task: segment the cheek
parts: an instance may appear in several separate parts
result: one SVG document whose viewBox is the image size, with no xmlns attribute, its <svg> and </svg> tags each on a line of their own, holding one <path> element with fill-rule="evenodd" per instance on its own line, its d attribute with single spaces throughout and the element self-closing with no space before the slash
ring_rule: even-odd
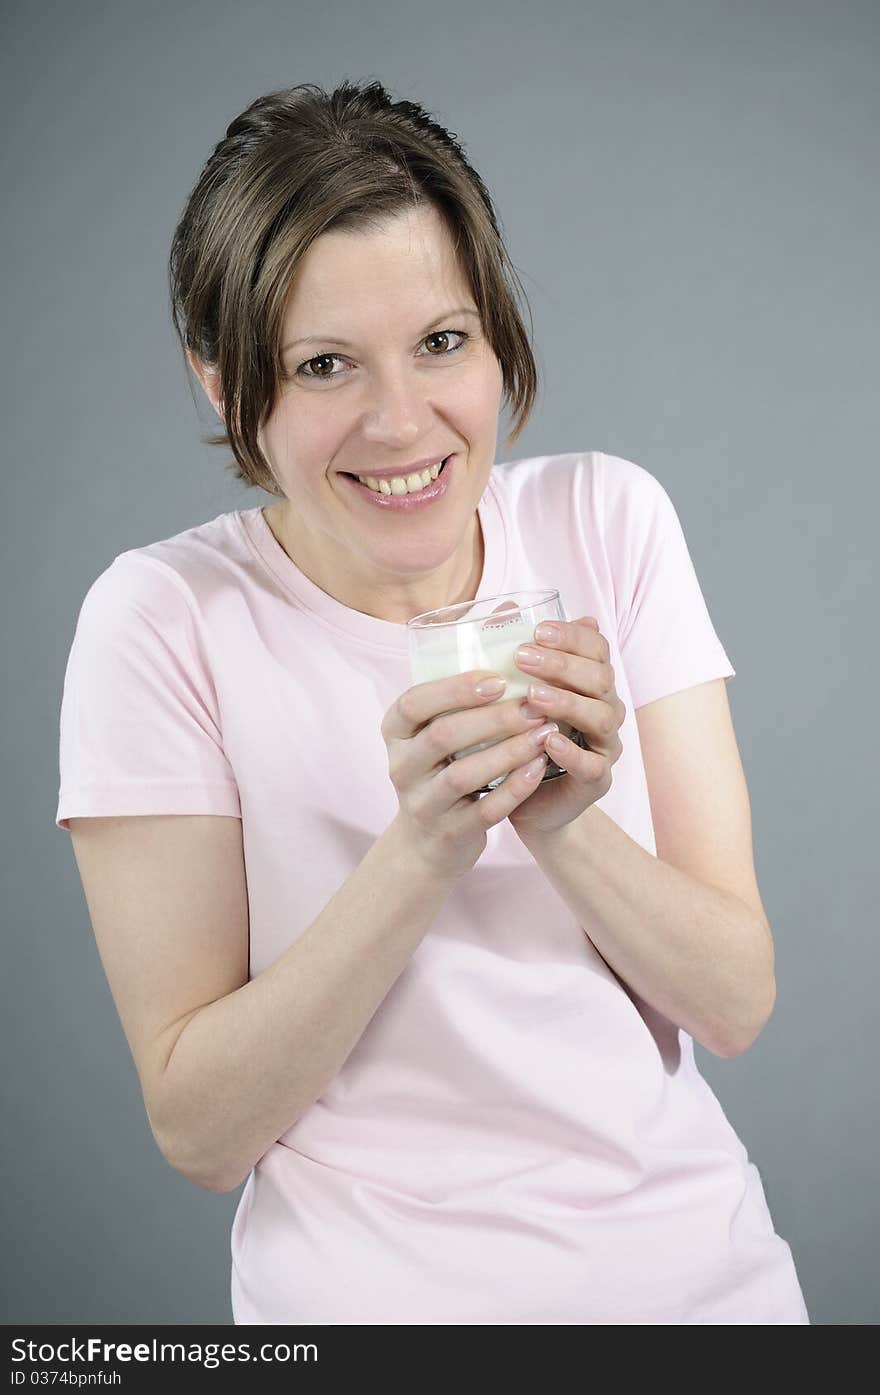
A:
<svg viewBox="0 0 880 1395">
<path fill-rule="evenodd" d="M 493 354 L 474 366 L 474 371 L 455 384 L 450 401 L 450 407 L 459 420 L 471 427 L 471 434 L 477 434 L 482 429 L 495 429 L 503 387 L 501 366 Z"/>
<path fill-rule="evenodd" d="M 272 416 L 265 429 L 266 439 L 275 458 L 282 463 L 294 461 L 307 462 L 315 458 L 324 458 L 334 450 L 339 438 L 339 421 L 328 412 L 311 412 L 303 409 L 299 403 L 288 397 L 278 402 Z"/>
</svg>

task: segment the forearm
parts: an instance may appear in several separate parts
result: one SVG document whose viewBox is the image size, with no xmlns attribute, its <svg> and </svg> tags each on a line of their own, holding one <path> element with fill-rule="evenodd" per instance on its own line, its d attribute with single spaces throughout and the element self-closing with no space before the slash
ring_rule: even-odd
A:
<svg viewBox="0 0 880 1395">
<path fill-rule="evenodd" d="M 729 1056 L 746 1049 L 765 1025 L 775 1000 L 774 948 L 771 933 L 746 905 L 733 896 L 701 882 L 649 853 L 594 804 L 578 819 L 555 834 L 523 841 L 612 970 L 644 1000 L 715 1054 Z"/>
<path fill-rule="evenodd" d="M 232 1190 L 278 1137 L 291 1127 L 338 1072 L 435 917 L 454 884 L 416 867 L 392 822 L 318 916 L 279 958 L 244 986 L 199 1010 L 184 1027 L 169 1058 L 159 1094 L 161 1109 L 157 1139 L 171 1165 L 195 1182 L 212 1190 Z"/>
</svg>

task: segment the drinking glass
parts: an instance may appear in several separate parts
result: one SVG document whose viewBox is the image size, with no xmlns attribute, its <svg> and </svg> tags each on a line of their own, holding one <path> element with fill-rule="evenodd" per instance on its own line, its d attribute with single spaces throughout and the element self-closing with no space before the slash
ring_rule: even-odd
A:
<svg viewBox="0 0 880 1395">
<path fill-rule="evenodd" d="M 516 649 L 523 643 L 535 644 L 534 629 L 542 621 L 565 621 L 566 617 L 558 589 L 546 588 L 510 592 L 447 606 L 415 616 L 407 622 L 411 673 L 415 684 L 474 670 L 491 670 L 506 678 L 506 688 L 495 701 L 526 698 L 531 677 L 517 666 L 514 656 Z M 458 759 L 487 748 L 506 738 L 501 737 L 457 751 L 450 759 Z M 541 781 L 557 778 L 567 772 L 546 752 L 549 759 Z M 583 736 L 567 723 L 556 719 L 561 732 L 583 748 Z M 505 772 L 477 791 L 485 794 L 500 785 L 510 772 Z"/>
</svg>

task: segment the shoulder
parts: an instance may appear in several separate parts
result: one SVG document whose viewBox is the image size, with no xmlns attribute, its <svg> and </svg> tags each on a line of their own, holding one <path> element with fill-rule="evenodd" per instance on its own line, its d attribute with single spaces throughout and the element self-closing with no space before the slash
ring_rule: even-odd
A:
<svg viewBox="0 0 880 1395">
<path fill-rule="evenodd" d="M 632 460 L 599 450 L 586 450 L 547 455 L 537 455 L 500 463 L 494 467 L 493 476 L 503 484 L 520 489 L 538 485 L 557 484 L 561 487 L 583 488 L 585 484 L 614 498 L 634 495 L 651 496 L 663 490 L 661 483 L 647 468 Z"/>
<path fill-rule="evenodd" d="M 675 505 L 664 483 L 645 466 L 630 459 L 605 453 L 601 458 L 601 478 L 596 491 L 600 499 L 604 533 L 610 546 L 619 549 L 621 559 L 650 545 L 652 541 L 677 536 L 681 526 Z"/>
<path fill-rule="evenodd" d="M 166 620 L 185 610 L 197 621 L 201 610 L 201 599 L 216 588 L 219 576 L 235 565 L 235 550 L 241 546 L 240 537 L 234 526 L 234 515 L 222 515 L 217 519 L 192 527 L 172 536 L 120 552 L 89 586 L 82 604 L 83 614 L 123 617 L 137 615 L 149 620 Z"/>
<path fill-rule="evenodd" d="M 159 631 L 167 628 L 174 617 L 188 614 L 192 605 L 192 600 L 184 581 L 171 567 L 152 557 L 144 549 L 135 549 L 118 555 L 91 583 L 82 601 L 77 626 L 78 631 L 92 631 L 107 635 L 115 630 L 152 627 Z"/>
<path fill-rule="evenodd" d="M 595 451 L 573 451 L 549 455 L 540 454 L 501 462 L 494 466 L 493 476 L 516 483 L 541 479 L 569 479 L 576 475 L 592 474 L 601 468 L 602 453 Z"/>
<path fill-rule="evenodd" d="M 602 487 L 608 506 L 612 507 L 634 503 L 639 504 L 656 503 L 667 493 L 659 478 L 643 465 L 630 459 L 603 452 L 601 459 Z"/>
<path fill-rule="evenodd" d="M 602 455 L 595 451 L 578 451 L 549 455 L 536 455 L 499 463 L 493 468 L 492 479 L 510 504 L 539 512 L 563 509 L 567 512 L 586 496 L 595 494 L 602 471 Z"/>
<path fill-rule="evenodd" d="M 496 466 L 493 475 L 512 510 L 527 518 L 540 522 L 558 521 L 562 518 L 579 522 L 598 546 L 607 532 L 619 542 L 634 538 L 636 543 L 665 523 L 673 508 L 669 495 L 658 478 L 642 465 L 630 459 L 597 449 L 527 457 Z"/>
</svg>

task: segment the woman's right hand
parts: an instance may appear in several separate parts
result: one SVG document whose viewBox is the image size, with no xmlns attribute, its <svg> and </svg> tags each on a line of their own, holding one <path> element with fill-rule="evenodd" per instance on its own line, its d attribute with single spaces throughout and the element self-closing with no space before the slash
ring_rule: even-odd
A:
<svg viewBox="0 0 880 1395">
<path fill-rule="evenodd" d="M 544 737 L 558 726 L 544 717 L 528 718 L 522 714 L 521 698 L 503 700 L 503 693 L 477 694 L 476 685 L 494 675 L 476 670 L 415 685 L 404 691 L 386 712 L 380 729 L 388 751 L 389 773 L 401 806 L 395 821 L 403 828 L 415 854 L 441 877 L 458 878 L 473 867 L 487 844 L 487 830 L 505 818 L 537 788 L 548 761 L 543 749 Z M 453 754 L 490 740 L 498 744 L 455 760 Z M 477 791 L 502 774 L 507 776 L 498 787 L 481 796 Z"/>
</svg>

